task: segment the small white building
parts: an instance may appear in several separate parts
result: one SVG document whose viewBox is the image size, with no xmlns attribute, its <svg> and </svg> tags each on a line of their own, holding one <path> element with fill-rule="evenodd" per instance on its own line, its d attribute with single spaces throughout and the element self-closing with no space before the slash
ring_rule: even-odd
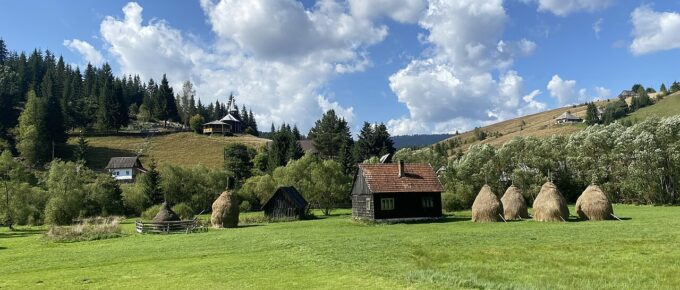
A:
<svg viewBox="0 0 680 290">
<path fill-rule="evenodd" d="M 568 112 L 566 112 L 564 113 L 558 117 L 556 119 L 555 123 L 558 124 L 562 124 L 579 123 L 583 121 L 582 119 L 575 116 Z"/>
<path fill-rule="evenodd" d="M 109 162 L 105 169 L 108 170 L 112 177 L 118 181 L 133 182 L 138 174 L 141 172 L 146 172 L 141 163 L 138 157 L 112 157 Z"/>
</svg>

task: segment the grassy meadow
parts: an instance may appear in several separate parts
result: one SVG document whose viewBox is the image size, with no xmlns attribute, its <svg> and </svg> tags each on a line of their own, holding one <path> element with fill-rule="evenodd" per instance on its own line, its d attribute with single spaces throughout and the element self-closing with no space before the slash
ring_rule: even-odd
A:
<svg viewBox="0 0 680 290">
<path fill-rule="evenodd" d="M 0 229 L 0 289 L 36 288 L 83 289 L 191 289 L 199 286 L 206 289 L 302 289 L 563 289 L 671 289 L 680 285 L 680 250 L 677 246 L 680 236 L 680 207 L 643 207 L 616 205 L 615 212 L 624 221 L 548 223 L 528 221 L 486 224 L 469 222 L 469 212 L 457 212 L 440 222 L 384 225 L 352 221 L 347 210 L 336 211 L 334 216 L 294 222 L 247 224 L 236 229 L 214 230 L 195 234 L 143 235 L 133 233 L 133 219 L 124 223 L 124 237 L 105 240 L 70 243 L 57 243 L 44 241 L 41 228 L 24 228 L 14 232 Z M 261 213 L 247 213 L 250 218 Z"/>
<path fill-rule="evenodd" d="M 256 147 L 263 146 L 267 140 L 249 135 L 241 135 L 229 137 L 200 135 L 190 132 L 181 132 L 172 134 L 155 136 L 150 138 L 131 136 L 86 137 L 90 147 L 87 157 L 88 166 L 96 170 L 104 169 L 111 157 L 132 156 L 141 154 L 143 164 L 147 167 L 153 157 L 160 165 L 167 163 L 174 165 L 191 166 L 202 164 L 210 168 L 219 168 L 223 166 L 223 150 L 226 145 L 232 143 L 243 143 L 249 146 Z M 71 138 L 68 143 L 72 145 L 77 144 L 77 138 Z"/>
<path fill-rule="evenodd" d="M 642 121 L 648 118 L 653 117 L 666 117 L 675 115 L 680 113 L 680 93 L 676 93 L 667 96 L 661 100 L 654 105 L 643 108 L 636 111 L 625 117 L 625 119 L 630 120 L 635 122 Z"/>
</svg>

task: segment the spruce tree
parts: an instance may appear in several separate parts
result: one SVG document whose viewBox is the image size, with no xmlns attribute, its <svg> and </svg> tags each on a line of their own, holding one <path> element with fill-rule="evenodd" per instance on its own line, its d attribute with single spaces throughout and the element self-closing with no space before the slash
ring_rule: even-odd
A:
<svg viewBox="0 0 680 290">
<path fill-rule="evenodd" d="M 597 106 L 593 103 L 592 102 L 587 104 L 586 115 L 585 121 L 587 125 L 594 125 L 599 123 L 600 121 L 598 115 L 598 111 Z"/>
<path fill-rule="evenodd" d="M 254 137 L 255 136 L 259 136 L 259 131 L 256 120 L 252 112 L 252 110 L 250 110 L 249 113 L 249 117 L 248 117 L 250 125 L 249 125 L 253 132 Z M 297 129 L 296 127 L 293 129 Z M 299 132 L 298 130 L 298 134 L 299 136 Z"/>
<path fill-rule="evenodd" d="M 172 87 L 170 87 L 167 79 L 165 74 L 164 74 L 159 87 L 159 95 L 158 100 L 162 107 L 158 108 L 159 112 L 158 118 L 165 121 L 168 120 L 175 121 L 179 121 L 178 111 Z M 163 111 L 163 113 L 160 112 Z"/>
<path fill-rule="evenodd" d="M 159 204 L 165 201 L 165 197 L 162 190 L 160 186 L 160 174 L 157 169 L 155 160 L 152 159 L 149 167 L 147 172 L 142 175 L 139 180 L 142 192 L 148 199 L 152 205 Z"/>
<path fill-rule="evenodd" d="M 392 154 L 396 152 L 396 150 L 394 147 L 394 143 L 388 131 L 386 126 L 382 123 L 375 126 L 374 135 L 375 148 L 372 153 L 376 156 L 381 156 L 387 154 Z"/>
<path fill-rule="evenodd" d="M 373 149 L 375 145 L 374 134 L 374 130 L 372 125 L 365 121 L 359 133 L 358 139 L 355 145 L 354 150 L 354 158 L 357 163 L 360 163 L 368 159 L 372 156 Z"/>
<path fill-rule="evenodd" d="M 0 65 L 4 65 L 7 59 L 8 55 L 8 51 L 6 47 L 6 45 L 3 39 L 1 37 L 0 39 Z"/>
<path fill-rule="evenodd" d="M 50 146 L 54 146 L 55 148 L 59 147 L 65 143 L 67 138 L 64 125 L 63 111 L 61 105 L 60 98 L 57 91 L 56 78 L 55 80 L 53 69 L 49 69 L 46 73 L 41 84 L 41 89 L 42 99 L 45 99 L 46 105 L 45 122 L 44 120 L 46 139 L 51 143 Z"/>
</svg>

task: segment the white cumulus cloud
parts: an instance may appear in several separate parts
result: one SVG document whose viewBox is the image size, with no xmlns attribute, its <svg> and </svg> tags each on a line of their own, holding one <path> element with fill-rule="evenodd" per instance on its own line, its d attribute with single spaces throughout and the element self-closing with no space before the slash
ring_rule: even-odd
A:
<svg viewBox="0 0 680 290">
<path fill-rule="evenodd" d="M 630 47 L 633 54 L 640 55 L 660 51 L 680 48 L 680 13 L 672 12 L 658 12 L 653 10 L 646 4 L 635 9 L 631 14 L 631 20 L 633 24 L 633 33 L 634 39 Z"/>
<path fill-rule="evenodd" d="M 78 52 L 83 58 L 87 62 L 97 66 L 103 64 L 105 61 L 105 59 L 100 52 L 89 43 L 78 39 L 73 39 L 71 40 L 64 40 L 63 45 L 70 49 L 69 50 Z"/>
<path fill-rule="evenodd" d="M 594 99 L 604 99 L 610 96 L 611 92 L 609 89 L 599 86 L 594 87 L 595 96 L 589 95 L 587 88 L 578 88 L 576 80 L 567 80 L 563 79 L 558 75 L 554 75 L 547 85 L 547 88 L 552 98 L 556 99 L 559 106 L 564 106 L 584 102 L 591 101 Z"/>
<path fill-rule="evenodd" d="M 357 16 L 368 18 L 389 17 L 399 22 L 406 23 L 414 23 L 418 21 L 427 7 L 427 0 L 373 0 L 369 1 L 363 0 L 349 0 L 352 13 Z"/>
<path fill-rule="evenodd" d="M 457 1 L 431 0 L 427 11 L 418 24 L 430 33 L 422 39 L 433 48 L 389 77 L 390 87 L 397 96 L 399 102 L 405 104 L 409 111 L 409 116 L 391 120 L 387 124 L 392 131 L 403 133 L 413 133 L 425 131 L 446 132 L 469 129 L 476 126 L 515 116 L 520 113 L 535 110 L 541 108 L 541 104 L 532 98 L 524 99 L 523 79 L 516 71 L 510 70 L 514 57 L 531 54 L 536 48 L 536 44 L 530 40 L 508 41 L 501 39 L 505 24 L 508 18 L 500 0 L 488 1 L 462 0 Z"/>
<path fill-rule="evenodd" d="M 320 94 L 326 83 L 335 75 L 360 71 L 371 65 L 366 48 L 383 40 L 387 34 L 387 27 L 373 24 L 369 18 L 353 16 L 348 3 L 324 0 L 317 2 L 312 8 L 305 8 L 299 2 L 291 0 L 226 0 L 220 1 L 202 0 L 201 4 L 209 24 L 216 36 L 214 43 L 200 45 L 164 20 L 153 19 L 145 23 L 142 14 L 143 8 L 133 1 L 124 6 L 122 19 L 111 16 L 105 18 L 99 27 L 103 40 L 125 74 L 140 74 L 144 79 L 153 78 L 157 80 L 165 73 L 177 89 L 183 81 L 190 80 L 195 84 L 198 96 L 204 103 L 213 102 L 218 99 L 224 102 L 231 92 L 237 95 L 237 102 L 250 107 L 261 124 L 278 123 L 297 123 L 301 130 L 307 130 L 325 109 L 332 108 L 351 122 L 354 118 L 353 108 L 343 105 Z"/>
<path fill-rule="evenodd" d="M 559 16 L 566 16 L 572 13 L 580 11 L 585 11 L 592 12 L 604 9 L 608 7 L 615 2 L 612 0 L 537 0 L 534 2 L 538 2 L 538 11 L 547 11 Z M 527 2 L 532 2 L 530 1 L 524 1 Z"/>
</svg>

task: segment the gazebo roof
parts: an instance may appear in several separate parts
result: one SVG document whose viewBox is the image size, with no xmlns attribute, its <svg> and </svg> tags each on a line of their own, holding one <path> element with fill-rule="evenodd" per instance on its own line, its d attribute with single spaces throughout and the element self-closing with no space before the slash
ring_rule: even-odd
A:
<svg viewBox="0 0 680 290">
<path fill-rule="evenodd" d="M 215 121 L 214 121 L 207 123 L 206 123 L 202 125 L 227 125 L 224 122 L 217 120 Z"/>
<path fill-rule="evenodd" d="M 228 114 L 221 119 L 220 120 L 220 121 L 225 122 L 225 121 L 240 122 L 240 120 L 239 120 L 233 116 L 233 115 L 229 113 L 230 114 Z"/>
</svg>

